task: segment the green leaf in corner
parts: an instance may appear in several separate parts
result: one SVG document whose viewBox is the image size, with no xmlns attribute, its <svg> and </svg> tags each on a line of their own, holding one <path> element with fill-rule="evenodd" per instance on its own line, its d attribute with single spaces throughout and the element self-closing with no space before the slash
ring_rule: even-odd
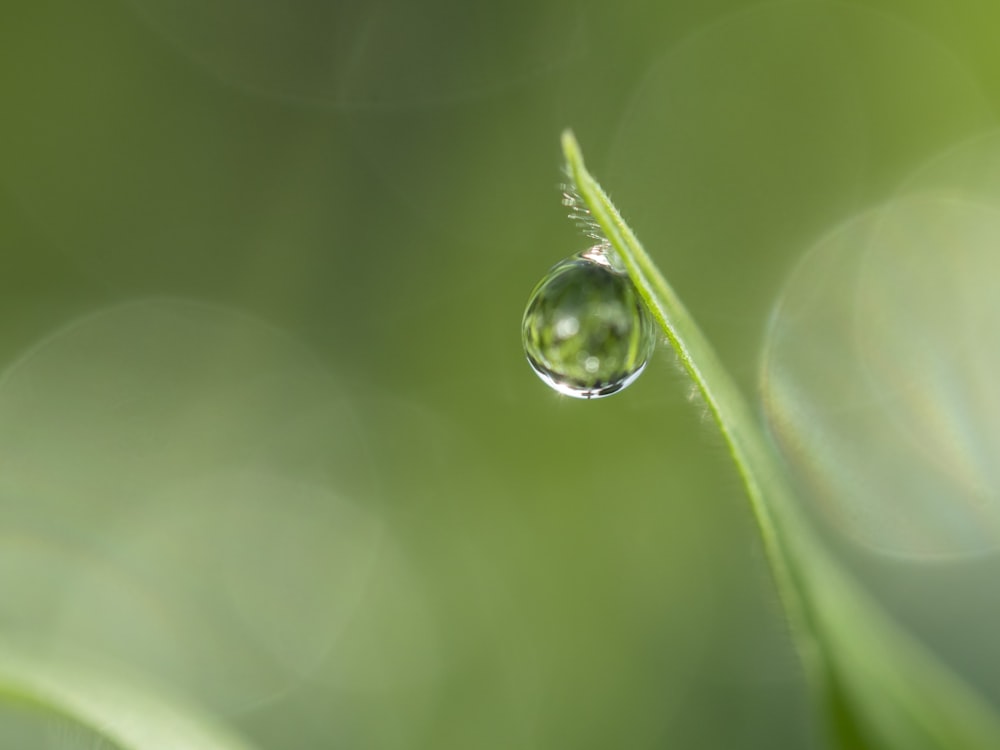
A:
<svg viewBox="0 0 1000 750">
<path fill-rule="evenodd" d="M 32 655 L 27 649 L 0 648 L 0 701 L 36 708 L 43 713 L 69 720 L 91 730 L 124 750 L 252 750 L 250 745 L 203 716 L 196 710 L 140 684 L 134 677 L 125 678 L 112 672 L 104 665 L 97 666 L 69 658 Z"/>
<path fill-rule="evenodd" d="M 561 139 L 568 171 L 584 211 L 599 226 L 704 399 L 729 448 L 729 452 L 745 486 L 793 636 L 818 703 L 827 713 L 830 740 L 845 750 L 993 750 L 1000 747 L 1000 717 L 985 700 L 892 619 L 834 559 L 803 514 L 789 488 L 784 467 L 750 407 L 687 310 L 607 196 L 587 170 L 576 138 L 567 130 Z"/>
</svg>

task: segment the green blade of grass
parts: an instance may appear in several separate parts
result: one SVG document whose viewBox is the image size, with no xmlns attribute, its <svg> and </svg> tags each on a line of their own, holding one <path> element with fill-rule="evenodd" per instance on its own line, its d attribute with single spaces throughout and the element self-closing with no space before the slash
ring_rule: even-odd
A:
<svg viewBox="0 0 1000 750">
<path fill-rule="evenodd" d="M 0 653 L 0 701 L 24 706 L 71 721 L 94 732 L 124 750 L 251 750 L 251 746 L 230 732 L 204 717 L 194 708 L 168 698 L 131 678 L 125 679 L 112 673 L 106 666 L 97 666 L 67 657 L 36 656 L 26 648 L 1 648 Z"/>
<path fill-rule="evenodd" d="M 802 513 L 790 489 L 784 467 L 745 398 L 730 377 L 702 332 L 598 183 L 587 171 L 577 140 L 568 130 L 561 139 L 568 172 L 584 206 L 618 255 L 642 297 L 704 399 L 729 448 L 730 454 L 745 486 L 795 642 L 818 703 L 826 708 L 831 738 L 839 747 L 896 750 L 995 750 L 1000 747 L 1000 717 L 987 702 L 894 621 L 834 559 Z"/>
</svg>

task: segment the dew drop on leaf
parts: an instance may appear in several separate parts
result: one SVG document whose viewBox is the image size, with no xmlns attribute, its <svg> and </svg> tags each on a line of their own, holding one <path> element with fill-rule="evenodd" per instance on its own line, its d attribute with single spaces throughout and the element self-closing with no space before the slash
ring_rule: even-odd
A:
<svg viewBox="0 0 1000 750">
<path fill-rule="evenodd" d="M 653 349 L 655 341 L 653 322 L 629 277 L 613 267 L 603 246 L 599 245 L 589 250 L 566 259 L 553 266 L 535 288 L 526 308 L 522 324 L 523 343 L 528 362 L 544 382 L 561 393 L 578 398 L 594 399 L 616 393 L 632 383 L 642 371 Z"/>
</svg>

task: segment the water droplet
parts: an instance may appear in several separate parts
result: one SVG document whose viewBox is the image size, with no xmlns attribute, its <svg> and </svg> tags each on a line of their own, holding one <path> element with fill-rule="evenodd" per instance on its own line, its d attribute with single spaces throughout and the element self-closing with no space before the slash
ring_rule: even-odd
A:
<svg viewBox="0 0 1000 750">
<path fill-rule="evenodd" d="M 613 267 L 603 247 L 597 246 L 554 265 L 534 289 L 524 315 L 522 326 L 523 343 L 529 363 L 542 380 L 560 393 L 579 398 L 598 398 L 620 391 L 634 381 L 643 370 L 655 344 L 654 325 L 631 280 Z"/>
</svg>

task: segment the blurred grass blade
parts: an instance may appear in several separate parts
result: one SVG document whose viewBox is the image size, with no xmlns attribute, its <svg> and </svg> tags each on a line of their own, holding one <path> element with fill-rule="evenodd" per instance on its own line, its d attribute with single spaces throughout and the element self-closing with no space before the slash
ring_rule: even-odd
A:
<svg viewBox="0 0 1000 750">
<path fill-rule="evenodd" d="M 785 606 L 794 639 L 819 703 L 827 709 L 830 736 L 839 747 L 897 750 L 997 750 L 1000 746 L 1000 718 L 991 706 L 921 644 L 900 628 L 833 558 L 801 512 L 789 488 L 781 462 L 747 402 L 688 312 L 597 182 L 588 173 L 575 137 L 567 130 L 561 139 L 568 171 L 585 209 L 604 233 L 704 399 L 725 440 L 746 489 L 782 601 Z"/>
<path fill-rule="evenodd" d="M 124 750 L 253 750 L 250 745 L 203 717 L 195 710 L 157 693 L 131 678 L 125 679 L 114 675 L 103 665 L 99 667 L 67 658 L 37 657 L 24 649 L 0 648 L 0 700 L 32 707 L 90 729 Z"/>
</svg>

